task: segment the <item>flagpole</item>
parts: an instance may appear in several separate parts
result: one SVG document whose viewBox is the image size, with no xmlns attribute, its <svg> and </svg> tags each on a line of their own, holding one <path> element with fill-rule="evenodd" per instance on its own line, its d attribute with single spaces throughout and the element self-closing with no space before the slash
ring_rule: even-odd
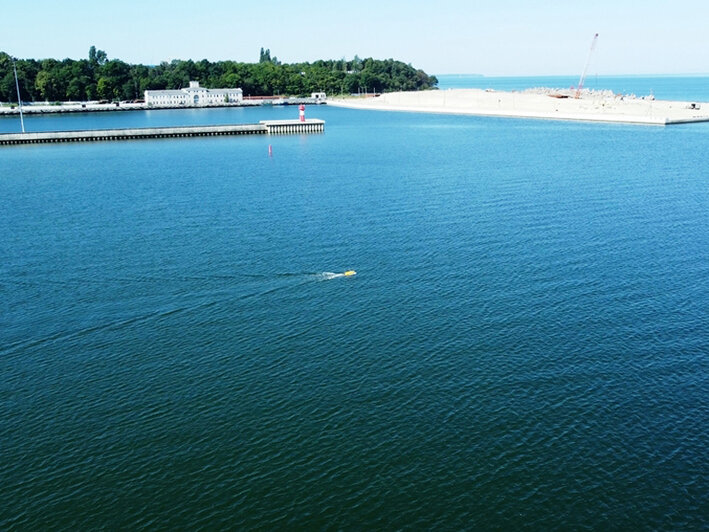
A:
<svg viewBox="0 0 709 532">
<path fill-rule="evenodd" d="M 22 133 L 25 133 L 25 130 L 23 117 L 22 104 L 21 100 L 18 80 L 16 66 L 15 61 L 15 57 L 12 58 L 13 64 L 13 68 L 15 77 L 16 87 L 18 99 L 19 108 L 21 123 Z"/>
</svg>

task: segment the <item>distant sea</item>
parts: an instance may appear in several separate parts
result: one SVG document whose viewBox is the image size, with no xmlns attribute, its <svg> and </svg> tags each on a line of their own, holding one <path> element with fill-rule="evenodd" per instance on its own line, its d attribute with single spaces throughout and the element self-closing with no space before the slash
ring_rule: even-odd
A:
<svg viewBox="0 0 709 532">
<path fill-rule="evenodd" d="M 661 127 L 365 111 L 308 105 L 305 115 L 327 120 L 324 134 L 197 138 L 1 147 L 0 159 L 0 530 L 214 530 L 703 530 L 709 522 L 709 161 L 709 123 Z M 28 131 L 168 125 L 243 123 L 298 117 L 297 106 L 33 116 L 25 117 Z M 607 87 L 639 93 L 651 86 L 658 97 L 700 97 L 684 80 L 659 79 Z M 478 86 L 501 88 L 561 84 L 541 78 L 514 81 L 482 77 Z M 17 131 L 18 118 L 0 118 L 0 131 Z"/>
<path fill-rule="evenodd" d="M 606 76 L 588 75 L 584 83 L 585 88 L 597 90 L 610 90 L 616 93 L 640 96 L 653 95 L 659 99 L 709 102 L 709 75 L 673 76 Z M 568 76 L 506 77 L 488 77 L 479 75 L 457 74 L 435 75 L 439 81 L 438 88 L 443 89 L 475 88 L 511 91 L 540 87 L 561 88 L 577 87 L 580 77 Z"/>
</svg>

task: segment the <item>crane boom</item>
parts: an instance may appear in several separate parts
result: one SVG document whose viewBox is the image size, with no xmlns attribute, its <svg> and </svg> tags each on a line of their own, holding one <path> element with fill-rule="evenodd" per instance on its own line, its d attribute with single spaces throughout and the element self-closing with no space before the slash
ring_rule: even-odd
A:
<svg viewBox="0 0 709 532">
<path fill-rule="evenodd" d="M 594 50 L 599 34 L 597 32 L 593 38 L 584 69 L 580 78 L 575 96 L 576 99 L 580 98 L 580 94 L 585 80 L 586 75 L 590 62 L 593 50 Z"/>
</svg>

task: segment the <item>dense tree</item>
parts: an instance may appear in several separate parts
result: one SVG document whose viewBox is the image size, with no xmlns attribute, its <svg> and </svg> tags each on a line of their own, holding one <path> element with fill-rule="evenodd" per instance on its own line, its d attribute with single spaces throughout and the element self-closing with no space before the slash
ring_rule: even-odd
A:
<svg viewBox="0 0 709 532">
<path fill-rule="evenodd" d="M 260 50 L 259 63 L 262 63 L 271 62 L 270 53 L 270 49 L 266 49 L 265 51 L 263 47 Z"/>
<path fill-rule="evenodd" d="M 107 55 L 105 51 L 101 50 L 97 50 L 95 46 L 92 45 L 89 50 L 89 60 L 92 65 L 103 65 L 107 60 Z"/>
<path fill-rule="evenodd" d="M 286 95 L 301 96 L 323 90 L 329 94 L 431 89 L 437 85 L 436 78 L 394 59 L 376 60 L 372 58 L 347 60 L 319 60 L 312 63 L 281 64 L 269 49 L 261 49 L 258 63 L 221 62 L 178 60 L 153 66 L 131 65 L 117 59 L 109 59 L 106 53 L 91 45 L 87 59 L 75 60 L 70 59 L 16 60 L 21 96 L 24 101 L 129 100 L 142 98 L 145 90 L 186 88 L 190 80 L 197 80 L 205 87 L 241 87 L 246 95 Z M 0 51 L 0 101 L 17 102 L 11 56 Z"/>
<path fill-rule="evenodd" d="M 272 63 L 277 65 L 281 64 L 275 56 L 271 57 L 270 49 L 261 48 L 260 52 L 259 63 Z"/>
</svg>

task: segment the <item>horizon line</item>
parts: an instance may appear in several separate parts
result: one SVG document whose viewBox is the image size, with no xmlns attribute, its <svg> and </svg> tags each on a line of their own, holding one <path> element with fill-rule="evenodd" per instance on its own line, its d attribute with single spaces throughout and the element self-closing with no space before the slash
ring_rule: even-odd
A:
<svg viewBox="0 0 709 532">
<path fill-rule="evenodd" d="M 487 78 L 531 78 L 554 77 L 579 77 L 579 74 L 529 74 L 515 75 L 511 74 L 493 75 L 489 75 L 477 73 L 432 73 L 431 76 L 463 76 Z M 613 74 L 593 74 L 586 77 L 588 78 L 599 76 L 597 77 L 709 77 L 709 72 L 695 72 L 693 73 L 657 73 Z"/>
</svg>

